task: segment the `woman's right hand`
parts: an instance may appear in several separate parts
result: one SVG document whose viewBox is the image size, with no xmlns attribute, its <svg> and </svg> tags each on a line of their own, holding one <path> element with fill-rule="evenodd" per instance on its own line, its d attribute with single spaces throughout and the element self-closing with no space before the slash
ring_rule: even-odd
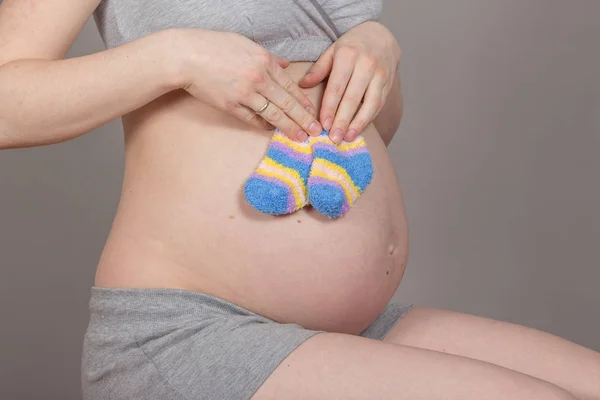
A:
<svg viewBox="0 0 600 400">
<path fill-rule="evenodd" d="M 245 122 L 264 129 L 278 128 L 292 140 L 305 141 L 308 135 L 318 136 L 323 128 L 316 118 L 316 108 L 295 81 L 290 78 L 284 69 L 290 62 L 276 56 L 251 40 L 237 33 L 191 29 L 176 30 L 177 51 L 183 52 L 183 88 L 196 98 Z M 268 102 L 268 106 L 259 115 L 258 113 Z"/>
</svg>

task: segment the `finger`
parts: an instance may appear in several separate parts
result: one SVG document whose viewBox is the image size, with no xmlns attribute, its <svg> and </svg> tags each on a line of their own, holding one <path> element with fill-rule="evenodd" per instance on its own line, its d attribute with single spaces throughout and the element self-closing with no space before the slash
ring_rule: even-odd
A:
<svg viewBox="0 0 600 400">
<path fill-rule="evenodd" d="M 320 135 L 322 131 L 322 127 L 315 117 L 310 113 L 299 103 L 295 97 L 276 83 L 273 81 L 263 86 L 262 90 L 259 93 L 272 102 L 307 133 L 312 136 L 316 136 Z"/>
<path fill-rule="evenodd" d="M 284 91 L 291 95 L 292 99 L 287 99 L 285 100 L 291 103 L 294 98 L 298 104 L 299 103 L 302 109 L 312 114 L 316 114 L 316 107 L 304 92 L 290 76 L 281 68 L 270 68 L 269 73 L 272 80 Z M 273 98 L 265 96 L 272 101 L 283 101 L 282 92 L 277 92 L 279 98 Z M 274 89 L 270 87 L 271 82 L 267 82 L 263 87 L 263 89 Z M 283 106 L 282 104 L 276 103 L 279 107 Z"/>
<path fill-rule="evenodd" d="M 373 121 L 379 113 L 384 103 L 385 86 L 385 82 L 384 78 L 378 75 L 376 75 L 370 83 L 365 94 L 364 102 L 356 115 L 350 125 L 344 140 L 350 142 L 354 140 L 362 133 L 369 123 Z"/>
<path fill-rule="evenodd" d="M 336 54 L 331 73 L 328 80 L 322 102 L 321 109 L 321 119 L 324 129 L 330 131 L 332 127 L 335 115 L 339 104 L 349 82 L 353 72 L 358 53 L 352 49 L 342 48 Z"/>
<path fill-rule="evenodd" d="M 375 73 L 375 63 L 368 58 L 362 57 L 357 63 L 348 85 L 336 112 L 334 122 L 331 129 L 330 134 L 331 139 L 336 143 L 340 143 L 344 137 L 352 120 L 358 109 L 368 87 Z"/>
<path fill-rule="evenodd" d="M 313 87 L 324 80 L 328 76 L 331 71 L 333 64 L 334 56 L 334 46 L 332 45 L 321 55 L 317 61 L 307 72 L 304 76 L 299 82 L 299 85 L 306 88 Z"/>
<path fill-rule="evenodd" d="M 282 67 L 280 68 L 286 68 L 289 66 L 290 62 L 290 61 L 284 58 L 277 56 L 275 56 L 278 64 Z"/>
<path fill-rule="evenodd" d="M 245 106 L 240 105 L 230 110 L 234 117 L 243 122 L 260 129 L 269 130 L 276 129 L 273 125 L 268 122 L 254 111 L 249 108 Z"/>
<path fill-rule="evenodd" d="M 305 141 L 307 137 L 307 133 L 297 124 L 291 119 L 278 107 L 272 102 L 267 100 L 265 97 L 258 93 L 256 93 L 249 99 L 248 104 L 243 104 L 253 110 L 261 113 L 257 114 L 263 119 L 283 132 L 288 137 L 292 140 L 299 141 Z M 264 104 L 268 104 L 266 108 Z"/>
</svg>

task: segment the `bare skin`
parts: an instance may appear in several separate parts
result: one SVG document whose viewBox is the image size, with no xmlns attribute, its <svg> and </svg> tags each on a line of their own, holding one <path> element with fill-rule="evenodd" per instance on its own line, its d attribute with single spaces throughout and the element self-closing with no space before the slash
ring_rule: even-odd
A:
<svg viewBox="0 0 600 400">
<path fill-rule="evenodd" d="M 271 135 L 257 119 L 245 121 L 241 107 L 219 109 L 218 104 L 229 104 L 236 99 L 216 99 L 203 92 L 203 74 L 189 74 L 189 67 L 203 58 L 186 59 L 193 49 L 184 46 L 197 40 L 194 50 L 223 36 L 207 32 L 172 31 L 154 34 L 111 50 L 71 60 L 61 59 L 99 0 L 49 0 L 45 1 L 5 0 L 0 8 L 0 148 L 23 147 L 55 143 L 77 137 L 118 116 L 123 116 L 126 152 L 126 165 L 121 202 L 97 270 L 96 285 L 108 287 L 165 287 L 207 292 L 277 320 L 328 331 L 310 339 L 287 358 L 256 394 L 256 398 L 340 399 L 365 398 L 392 399 L 575 399 L 567 390 L 585 399 L 599 399 L 598 389 L 583 379 L 588 372 L 593 380 L 597 353 L 563 341 L 539 339 L 540 351 L 529 359 L 505 359 L 485 348 L 499 348 L 500 337 L 488 334 L 484 324 L 465 317 L 447 317 L 417 308 L 401 321 L 383 343 L 354 336 L 372 322 L 392 296 L 404 274 L 408 253 L 408 232 L 400 188 L 386 148 L 399 123 L 402 102 L 397 78 L 380 116 L 362 131 L 373 157 L 375 179 L 346 217 L 332 222 L 308 209 L 280 218 L 261 215 L 244 202 L 240 188 L 261 159 Z M 527 348 L 539 337 L 524 328 L 503 328 L 502 340 L 511 348 Z M 297 84 L 312 63 L 287 63 L 271 59 L 267 67 L 281 72 L 275 64 L 285 66 L 285 75 Z M 310 101 L 318 115 L 328 82 L 323 82 L 303 91 L 301 102 Z M 300 127 L 311 125 L 306 113 L 286 116 L 286 132 L 293 137 Z M 547 369 L 547 354 L 559 354 L 566 363 Z M 458 342 L 465 332 L 491 341 Z M 447 328 L 442 333 L 431 317 Z M 237 46 L 247 46 L 241 38 L 236 38 Z"/>
<path fill-rule="evenodd" d="M 253 130 L 180 92 L 174 92 L 123 118 L 126 135 L 126 165 L 121 202 L 98 269 L 96 285 L 112 287 L 172 287 L 210 293 L 281 322 L 295 322 L 309 328 L 355 334 L 363 330 L 380 312 L 393 295 L 404 272 L 407 256 L 407 230 L 401 195 L 394 170 L 383 142 L 374 126 L 370 126 L 363 132 L 373 158 L 375 173 L 373 181 L 349 215 L 333 222 L 308 207 L 288 216 L 274 217 L 258 213 L 246 203 L 240 189 L 263 156 L 270 137 L 269 133 Z M 287 69 L 297 79 L 311 63 L 295 63 Z M 322 85 L 307 90 L 308 97 L 318 105 L 323 89 Z M 349 249 L 333 245 L 349 237 L 355 244 Z"/>
<path fill-rule="evenodd" d="M 416 399 L 567 399 L 600 400 L 600 354 L 550 334 L 514 324 L 438 309 L 414 307 L 398 323 L 381 343 L 340 334 L 320 334 L 307 341 L 285 360 L 253 397 L 254 400 L 287 399 L 363 399 L 367 398 L 409 400 Z M 311 382 L 311 385 L 298 385 L 297 382 Z M 336 371 L 334 376 L 328 371 Z"/>
<path fill-rule="evenodd" d="M 600 353 L 591 350 L 551 334 L 519 325 L 471 315 L 431 308 L 415 307 L 399 322 L 385 338 L 385 342 L 430 350 L 485 361 L 551 382 L 570 391 L 580 399 L 592 400 L 600 398 Z"/>
<path fill-rule="evenodd" d="M 577 399 L 571 393 L 547 382 L 515 371 L 481 361 L 434 351 L 376 341 L 348 335 L 323 333 L 312 337 L 286 358 L 255 394 L 253 400 L 299 399 L 357 400 L 361 399 L 402 400 L 422 399 L 427 400 L 441 399 L 450 400 L 570 400 Z"/>
</svg>

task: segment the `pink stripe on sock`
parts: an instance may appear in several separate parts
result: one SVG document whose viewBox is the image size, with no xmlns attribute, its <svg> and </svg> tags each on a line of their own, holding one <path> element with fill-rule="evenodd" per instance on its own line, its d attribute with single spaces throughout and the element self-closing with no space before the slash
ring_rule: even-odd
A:
<svg viewBox="0 0 600 400">
<path fill-rule="evenodd" d="M 361 147 L 344 151 L 340 151 L 339 154 L 342 156 L 348 157 L 364 153 L 368 153 L 368 150 L 366 146 L 365 147 Z"/>
<path fill-rule="evenodd" d="M 292 213 L 296 211 L 296 204 L 295 199 L 291 192 L 290 192 L 288 196 L 288 209 L 287 207 L 288 214 Z"/>
<path fill-rule="evenodd" d="M 291 194 L 291 190 L 288 185 L 284 182 L 276 178 L 266 176 L 255 172 L 251 176 L 251 177 L 263 180 L 284 188 L 289 193 L 287 194 Z"/>
<path fill-rule="evenodd" d="M 342 215 L 347 213 L 349 209 L 349 205 L 348 202 L 344 202 L 344 205 L 343 203 L 341 213 Z"/>
<path fill-rule="evenodd" d="M 337 152 L 339 151 L 337 147 L 334 144 L 330 143 L 321 142 L 317 142 L 313 144 L 313 149 L 322 149 L 329 150 L 333 152 Z"/>
</svg>

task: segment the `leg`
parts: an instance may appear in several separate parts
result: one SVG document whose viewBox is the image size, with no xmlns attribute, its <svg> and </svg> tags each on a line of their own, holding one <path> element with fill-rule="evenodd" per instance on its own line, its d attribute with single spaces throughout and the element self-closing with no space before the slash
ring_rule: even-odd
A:
<svg viewBox="0 0 600 400">
<path fill-rule="evenodd" d="M 389 343 L 405 345 L 447 353 L 484 361 L 515 370 L 550 382 L 566 389 L 585 400 L 600 400 L 600 353 L 596 352 L 550 334 L 514 324 L 444 310 L 415 307 L 401 319 L 384 340 Z"/>
<path fill-rule="evenodd" d="M 547 382 L 507 369 L 480 361 L 423 349 L 386 343 L 356 336 L 330 333 L 321 333 L 307 340 L 283 361 L 253 396 L 254 400 L 286 399 L 317 400 L 350 400 L 379 399 L 410 400 L 414 399 L 481 400 L 576 400 L 570 393 Z"/>
</svg>

